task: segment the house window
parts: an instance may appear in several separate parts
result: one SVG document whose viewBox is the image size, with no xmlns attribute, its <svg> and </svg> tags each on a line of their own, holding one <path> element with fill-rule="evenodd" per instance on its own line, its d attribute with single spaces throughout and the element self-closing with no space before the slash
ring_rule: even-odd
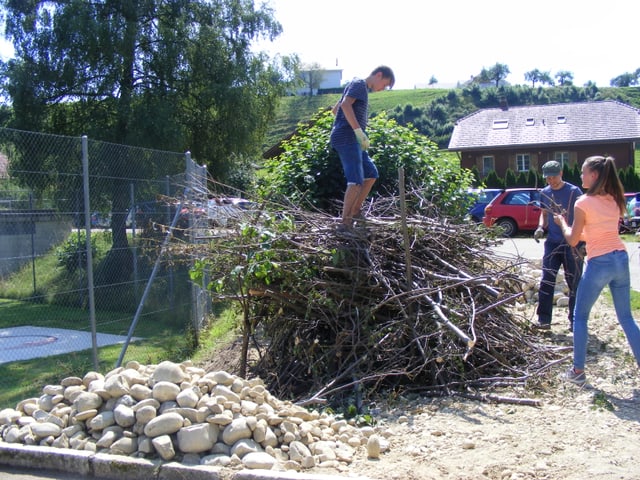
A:
<svg viewBox="0 0 640 480">
<path fill-rule="evenodd" d="M 563 151 L 558 151 L 554 152 L 554 160 L 559 162 L 563 168 L 566 164 L 568 167 L 569 163 L 569 152 Z"/>
<path fill-rule="evenodd" d="M 495 170 L 495 161 L 493 156 L 483 156 L 482 161 L 482 173 L 483 177 L 486 177 L 490 173 Z"/>
<path fill-rule="evenodd" d="M 530 170 L 530 155 L 528 154 L 517 154 L 516 157 L 516 168 L 518 172 L 526 172 Z"/>
</svg>

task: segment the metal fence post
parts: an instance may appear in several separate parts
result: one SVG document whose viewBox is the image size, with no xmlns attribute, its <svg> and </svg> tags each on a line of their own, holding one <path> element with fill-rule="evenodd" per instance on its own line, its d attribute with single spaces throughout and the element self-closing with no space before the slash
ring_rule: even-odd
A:
<svg viewBox="0 0 640 480">
<path fill-rule="evenodd" d="M 99 369 L 97 342 L 97 334 L 95 308 L 95 297 L 93 271 L 93 258 L 92 251 L 91 234 L 89 182 L 88 140 L 86 135 L 82 137 L 82 154 L 83 176 L 84 204 L 85 213 L 86 251 L 87 266 L 86 265 L 90 323 L 91 327 L 91 332 L 93 359 L 95 371 Z"/>
</svg>

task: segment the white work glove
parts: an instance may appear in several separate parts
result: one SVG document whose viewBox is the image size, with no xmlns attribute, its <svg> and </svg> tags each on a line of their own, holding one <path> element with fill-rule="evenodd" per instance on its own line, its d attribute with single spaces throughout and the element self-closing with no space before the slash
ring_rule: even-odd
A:
<svg viewBox="0 0 640 480">
<path fill-rule="evenodd" d="M 537 242 L 538 241 L 542 238 L 543 238 L 545 233 L 543 228 L 542 227 L 538 227 L 535 231 L 534 234 L 534 238 Z"/>
<path fill-rule="evenodd" d="M 361 128 L 358 128 L 354 130 L 354 132 L 357 140 L 362 150 L 366 150 L 369 148 L 370 144 L 369 140 L 367 136 L 362 130 Z"/>
</svg>

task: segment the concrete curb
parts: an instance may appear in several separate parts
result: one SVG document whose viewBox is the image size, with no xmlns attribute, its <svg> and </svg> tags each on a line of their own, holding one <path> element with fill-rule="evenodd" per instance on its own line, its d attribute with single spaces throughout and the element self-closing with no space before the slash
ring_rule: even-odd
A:
<svg viewBox="0 0 640 480">
<path fill-rule="evenodd" d="M 117 455 L 63 449 L 51 447 L 0 443 L 0 465 L 41 470 L 44 469 L 80 475 L 90 478 L 105 480 L 183 480 L 187 478 L 191 480 L 278 480 L 346 480 L 374 480 L 367 477 L 359 477 L 309 474 L 291 471 L 255 470 L 243 470 L 222 476 L 222 467 L 211 467 L 200 465 L 185 465 L 175 462 L 163 463 L 157 460 L 150 460 Z"/>
</svg>

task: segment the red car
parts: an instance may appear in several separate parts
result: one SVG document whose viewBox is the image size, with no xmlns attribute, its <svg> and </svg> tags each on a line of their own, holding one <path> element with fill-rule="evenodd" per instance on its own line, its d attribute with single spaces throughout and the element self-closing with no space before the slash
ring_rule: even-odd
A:
<svg viewBox="0 0 640 480">
<path fill-rule="evenodd" d="M 484 225 L 488 227 L 492 227 L 496 226 L 502 228 L 504 236 L 511 237 L 520 231 L 532 231 L 536 229 L 542 210 L 540 206 L 540 195 L 541 189 L 531 188 L 513 188 L 504 190 L 495 197 L 485 208 L 483 220 Z"/>
</svg>

